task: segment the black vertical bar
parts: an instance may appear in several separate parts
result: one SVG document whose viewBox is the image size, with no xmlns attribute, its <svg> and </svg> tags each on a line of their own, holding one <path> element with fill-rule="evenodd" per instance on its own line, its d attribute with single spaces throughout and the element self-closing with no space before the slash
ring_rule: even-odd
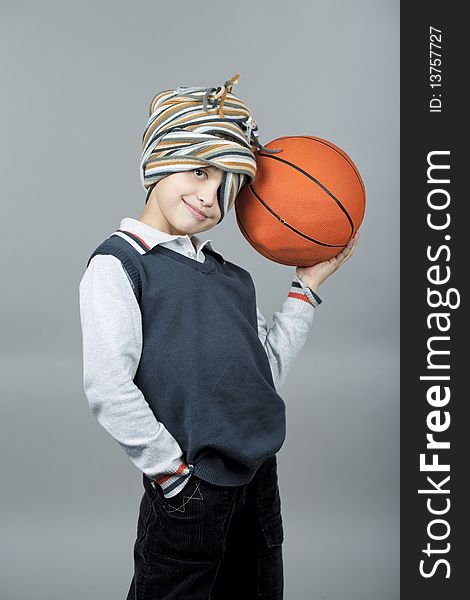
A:
<svg viewBox="0 0 470 600">
<path fill-rule="evenodd" d="M 470 195 L 465 180 L 470 172 L 470 154 L 463 145 L 469 128 L 469 109 L 465 91 L 469 82 L 468 34 L 462 8 L 458 3 L 429 1 L 414 3 L 401 3 L 401 160 L 401 516 L 401 599 L 460 599 L 470 595 L 466 580 L 470 573 L 466 562 L 469 526 L 464 514 L 469 506 L 468 484 L 470 480 L 467 462 L 470 456 L 466 440 L 470 438 L 468 414 L 469 394 L 464 374 L 470 371 L 469 353 L 466 344 L 470 317 L 465 310 L 469 273 L 470 253 L 467 248 L 470 232 L 467 224 Z M 437 470 L 428 470 L 434 460 Z M 428 171 L 431 162 L 437 166 Z"/>
</svg>

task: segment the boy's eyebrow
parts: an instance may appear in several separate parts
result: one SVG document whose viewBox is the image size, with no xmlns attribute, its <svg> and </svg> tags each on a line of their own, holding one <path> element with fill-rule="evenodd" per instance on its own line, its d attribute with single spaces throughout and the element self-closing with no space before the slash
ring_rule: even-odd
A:
<svg viewBox="0 0 470 600">
<path fill-rule="evenodd" d="M 213 174 L 217 173 L 220 170 L 216 167 L 212 166 L 204 166 L 200 168 L 212 171 Z"/>
</svg>

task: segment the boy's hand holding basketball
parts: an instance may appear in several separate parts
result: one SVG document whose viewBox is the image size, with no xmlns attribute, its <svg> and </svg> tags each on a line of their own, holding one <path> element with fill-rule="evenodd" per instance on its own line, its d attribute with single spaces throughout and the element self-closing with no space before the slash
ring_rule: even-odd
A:
<svg viewBox="0 0 470 600">
<path fill-rule="evenodd" d="M 352 256 L 356 247 L 360 233 L 356 232 L 342 252 L 332 259 L 307 267 L 296 267 L 296 274 L 309 288 L 316 292 L 319 286 L 349 258 Z"/>
</svg>

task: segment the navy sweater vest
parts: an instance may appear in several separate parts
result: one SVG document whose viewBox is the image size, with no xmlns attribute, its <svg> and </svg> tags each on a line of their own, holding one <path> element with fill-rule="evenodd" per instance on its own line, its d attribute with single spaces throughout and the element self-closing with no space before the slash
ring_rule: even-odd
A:
<svg viewBox="0 0 470 600">
<path fill-rule="evenodd" d="M 112 254 L 120 259 L 131 280 L 141 310 L 143 339 L 142 354 L 134 379 L 158 421 L 162 422 L 181 446 L 186 462 L 194 465 L 193 473 L 202 479 L 217 485 L 235 486 L 248 483 L 262 462 L 280 449 L 285 439 L 285 403 L 275 390 L 267 355 L 258 337 L 255 286 L 248 271 L 224 259 L 221 255 L 206 246 L 204 264 L 161 245 L 142 254 L 120 236 L 112 235 L 95 249 L 88 262 L 97 254 Z"/>
</svg>

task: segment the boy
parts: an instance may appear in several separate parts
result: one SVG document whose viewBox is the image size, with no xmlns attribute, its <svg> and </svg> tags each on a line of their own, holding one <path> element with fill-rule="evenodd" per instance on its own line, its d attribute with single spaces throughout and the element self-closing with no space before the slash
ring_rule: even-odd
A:
<svg viewBox="0 0 470 600">
<path fill-rule="evenodd" d="M 84 387 L 92 412 L 143 474 L 144 493 L 141 501 L 134 552 L 134 574 L 126 600 L 185 599 L 279 599 L 283 597 L 282 527 L 276 458 L 285 436 L 285 404 L 277 392 L 304 343 L 320 299 L 316 293 L 321 283 L 353 253 L 357 235 L 336 259 L 307 268 L 299 268 L 281 310 L 273 315 L 274 326 L 269 330 L 257 306 L 254 285 L 249 273 L 226 259 L 198 235 L 219 223 L 231 208 L 242 186 L 256 176 L 256 125 L 246 104 L 230 93 L 238 74 L 219 88 L 179 88 L 158 93 L 150 104 L 150 117 L 143 137 L 141 177 L 148 194 L 140 219 L 123 218 L 118 229 L 92 253 L 80 285 L 80 307 L 83 337 Z"/>
</svg>

